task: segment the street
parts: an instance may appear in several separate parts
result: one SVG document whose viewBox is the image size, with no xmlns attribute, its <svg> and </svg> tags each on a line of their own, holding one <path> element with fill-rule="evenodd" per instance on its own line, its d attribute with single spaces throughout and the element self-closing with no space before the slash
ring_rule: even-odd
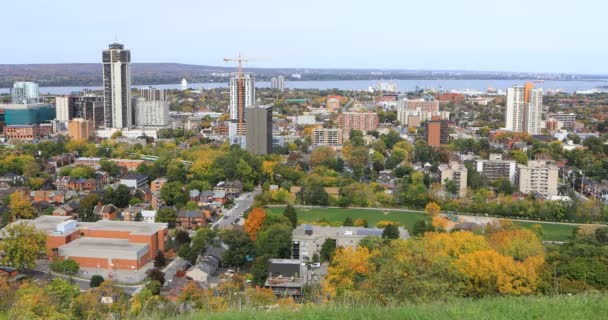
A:
<svg viewBox="0 0 608 320">
<path fill-rule="evenodd" d="M 234 199 L 234 205 L 231 209 L 224 211 L 224 217 L 213 223 L 212 228 L 216 228 L 223 229 L 227 228 L 234 224 L 236 220 L 240 218 L 240 220 L 236 223 L 242 224 L 244 220 L 241 215 L 245 213 L 253 204 L 255 195 L 258 195 L 257 191 L 252 192 L 244 193 L 238 198 Z"/>
</svg>

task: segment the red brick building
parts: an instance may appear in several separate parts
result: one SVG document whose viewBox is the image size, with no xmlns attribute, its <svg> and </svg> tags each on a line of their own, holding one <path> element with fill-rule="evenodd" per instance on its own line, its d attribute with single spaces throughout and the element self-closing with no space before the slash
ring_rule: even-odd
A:
<svg viewBox="0 0 608 320">
<path fill-rule="evenodd" d="M 377 129 L 379 125 L 379 119 L 377 113 L 368 112 L 366 113 L 345 112 L 339 115 L 337 121 L 338 127 L 342 129 L 346 141 L 350 135 L 350 130 L 358 130 L 364 133 L 368 131 L 372 131 Z"/>
<path fill-rule="evenodd" d="M 465 100 L 465 96 L 464 94 L 452 93 L 442 93 L 437 96 L 437 100 L 440 102 L 453 103 L 457 104 L 459 103 L 463 103 Z"/>
</svg>

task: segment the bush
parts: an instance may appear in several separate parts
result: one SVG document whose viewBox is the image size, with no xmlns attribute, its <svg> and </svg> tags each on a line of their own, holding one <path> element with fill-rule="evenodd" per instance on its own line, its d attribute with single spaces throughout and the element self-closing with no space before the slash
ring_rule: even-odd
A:
<svg viewBox="0 0 608 320">
<path fill-rule="evenodd" d="M 79 269 L 79 265 L 75 260 L 71 259 L 67 258 L 69 259 L 61 260 L 54 260 L 50 265 L 51 270 L 55 272 L 72 275 L 78 273 Z"/>
<path fill-rule="evenodd" d="M 93 275 L 90 280 L 90 287 L 93 288 L 98 287 L 106 280 L 100 275 Z"/>
</svg>

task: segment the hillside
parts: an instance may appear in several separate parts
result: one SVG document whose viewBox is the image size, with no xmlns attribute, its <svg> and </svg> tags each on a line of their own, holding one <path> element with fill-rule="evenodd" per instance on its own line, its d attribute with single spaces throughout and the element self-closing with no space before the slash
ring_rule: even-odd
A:
<svg viewBox="0 0 608 320">
<path fill-rule="evenodd" d="M 440 302 L 432 303 L 407 305 L 394 308 L 370 307 L 322 306 L 304 307 L 300 310 L 280 311 L 255 311 L 231 312 L 212 314 L 203 313 L 175 318 L 176 320 L 229 319 L 262 319 L 266 320 L 283 319 L 301 319 L 310 320 L 333 319 L 365 320 L 370 319 L 415 319 L 419 320 L 460 319 L 515 319 L 519 320 L 532 319 L 549 319 L 553 320 L 566 319 L 605 319 L 608 312 L 608 295 L 592 295 L 567 296 L 553 297 L 511 297 L 489 298 L 480 300 L 456 299 L 446 303 Z"/>
</svg>

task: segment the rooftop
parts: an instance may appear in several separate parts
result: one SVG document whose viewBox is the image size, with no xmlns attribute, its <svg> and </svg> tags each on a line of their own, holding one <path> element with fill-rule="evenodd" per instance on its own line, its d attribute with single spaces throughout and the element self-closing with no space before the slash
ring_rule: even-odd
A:
<svg viewBox="0 0 608 320">
<path fill-rule="evenodd" d="M 17 220 L 9 225 L 13 225 L 19 223 L 25 223 L 33 225 L 36 229 L 41 230 L 49 234 L 55 233 L 57 230 L 57 225 L 62 223 L 73 218 L 70 216 L 50 216 L 44 215 L 32 220 Z M 0 237 L 2 237 L 2 234 L 0 234 Z"/>
<path fill-rule="evenodd" d="M 147 244 L 137 243 L 131 243 L 126 239 L 112 239 L 88 237 L 84 237 L 75 240 L 58 248 L 60 256 L 76 257 L 99 258 L 122 259 L 137 260 L 147 253 L 149 249 Z"/>
<path fill-rule="evenodd" d="M 348 227 L 339 227 L 319 226 L 307 224 L 303 225 L 299 225 L 292 233 L 293 240 L 301 239 L 327 237 L 332 238 L 346 238 L 344 237 L 353 238 L 362 238 L 368 236 L 381 236 L 384 230 L 380 228 Z M 409 232 L 402 227 L 399 227 L 400 235 L 401 238 L 406 239 L 409 237 Z M 313 235 L 306 235 L 307 230 L 310 234 L 311 230 Z"/>
<path fill-rule="evenodd" d="M 168 225 L 165 223 L 146 223 L 140 222 L 122 221 L 118 221 L 101 220 L 92 223 L 90 222 L 82 222 L 77 225 L 78 229 L 92 230 L 96 230 L 119 231 L 129 232 L 133 234 L 146 235 L 151 235 L 161 230 L 168 228 Z"/>
</svg>

